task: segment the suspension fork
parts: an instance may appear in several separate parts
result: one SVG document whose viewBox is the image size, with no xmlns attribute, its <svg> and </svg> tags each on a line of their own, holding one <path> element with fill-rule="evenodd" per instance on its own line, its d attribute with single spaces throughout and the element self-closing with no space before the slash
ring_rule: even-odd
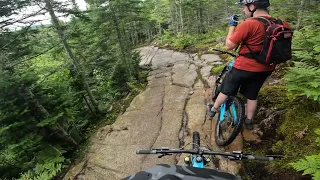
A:
<svg viewBox="0 0 320 180">
<path fill-rule="evenodd" d="M 229 117 L 232 117 L 233 114 L 233 123 L 236 124 L 238 118 L 237 115 L 235 106 L 233 101 L 232 101 L 228 98 L 224 103 L 220 105 L 220 116 L 219 120 L 222 121 L 226 120 L 224 115 L 226 112 L 227 111 Z M 231 114 L 229 110 L 229 109 L 231 106 Z"/>
</svg>

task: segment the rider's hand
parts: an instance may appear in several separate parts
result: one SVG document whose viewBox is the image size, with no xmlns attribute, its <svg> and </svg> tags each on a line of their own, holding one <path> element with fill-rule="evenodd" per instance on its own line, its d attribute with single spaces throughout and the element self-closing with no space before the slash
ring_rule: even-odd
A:
<svg viewBox="0 0 320 180">
<path fill-rule="evenodd" d="M 238 24 L 239 19 L 240 15 L 235 14 L 237 15 L 232 15 L 229 19 L 229 26 L 237 26 Z"/>
</svg>

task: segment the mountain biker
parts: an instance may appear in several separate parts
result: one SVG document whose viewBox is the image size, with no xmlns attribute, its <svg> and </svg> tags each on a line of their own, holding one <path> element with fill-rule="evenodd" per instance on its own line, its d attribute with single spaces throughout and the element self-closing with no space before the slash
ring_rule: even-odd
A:
<svg viewBox="0 0 320 180">
<path fill-rule="evenodd" d="M 235 58 L 235 61 L 232 69 L 226 76 L 221 85 L 219 94 L 215 101 L 214 105 L 210 104 L 208 105 L 209 109 L 209 116 L 214 117 L 218 108 L 226 100 L 228 96 L 232 96 L 236 95 L 240 87 L 240 93 L 247 98 L 247 106 L 245 124 L 248 130 L 252 130 L 253 128 L 252 120 L 257 106 L 257 98 L 259 91 L 267 77 L 271 75 L 275 68 L 275 65 L 267 65 L 259 63 L 252 57 L 245 56 L 245 54 L 250 54 L 250 50 L 247 46 L 251 47 L 251 51 L 257 52 L 261 51 L 263 45 L 265 28 L 263 23 L 253 18 L 262 17 L 272 20 L 269 14 L 269 7 L 270 5 L 269 0 L 240 0 L 239 4 L 242 6 L 242 10 L 246 19 L 238 25 L 237 16 L 231 16 L 229 22 L 229 30 L 225 42 L 227 51 L 234 49 L 240 45 L 239 56 Z M 282 20 L 283 27 L 289 28 L 289 24 Z"/>
</svg>

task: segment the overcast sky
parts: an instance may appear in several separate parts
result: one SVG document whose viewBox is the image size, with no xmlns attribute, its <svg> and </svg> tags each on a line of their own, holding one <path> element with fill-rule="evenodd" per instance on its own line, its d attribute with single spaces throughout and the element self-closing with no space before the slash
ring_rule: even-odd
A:
<svg viewBox="0 0 320 180">
<path fill-rule="evenodd" d="M 28 22 L 34 20 L 42 20 L 39 22 L 35 23 L 35 25 L 46 24 L 50 24 L 51 22 L 50 16 L 49 13 L 44 14 L 46 15 L 40 15 L 28 18 L 24 20 L 24 22 Z M 22 10 L 18 15 L 12 16 L 10 18 L 20 19 L 24 17 L 26 17 L 26 15 L 34 13 L 39 11 L 40 9 L 40 7 L 36 6 L 32 7 L 29 7 Z M 76 2 L 78 6 L 81 10 L 85 10 L 86 8 L 86 4 L 84 0 L 76 0 Z M 18 28 L 22 26 L 26 26 L 23 24 L 16 24 L 10 27 L 11 28 Z M 59 17 L 60 20 L 66 21 L 71 17 Z M 57 0 L 60 2 L 66 2 L 66 0 Z M 61 16 L 61 14 L 57 13 L 56 14 L 57 16 Z M 2 19 L 4 18 L 0 18 L 0 20 Z"/>
</svg>

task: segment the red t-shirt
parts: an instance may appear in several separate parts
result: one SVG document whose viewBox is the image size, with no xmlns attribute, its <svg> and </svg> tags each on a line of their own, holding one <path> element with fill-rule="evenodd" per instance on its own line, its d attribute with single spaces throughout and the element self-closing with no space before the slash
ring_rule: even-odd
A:
<svg viewBox="0 0 320 180">
<path fill-rule="evenodd" d="M 237 44 L 241 44 L 239 43 L 244 42 L 249 45 L 253 52 L 257 52 L 262 50 L 264 37 L 264 31 L 265 33 L 264 24 L 258 20 L 252 19 L 251 18 L 244 21 L 238 25 L 235 31 L 231 36 L 229 39 L 232 43 Z M 238 56 L 235 60 L 235 62 L 233 66 L 234 67 L 238 69 L 253 72 L 260 72 L 273 71 L 275 67 L 274 65 L 265 65 L 257 62 L 256 60 L 252 59 L 242 56 Z M 248 48 L 246 46 L 242 45 L 240 47 L 239 54 L 245 54 L 250 52 Z M 290 28 L 289 24 L 287 22 L 283 21 L 282 21 L 284 26 L 288 28 Z M 269 19 L 272 17 L 270 16 L 269 17 L 265 17 Z"/>
</svg>

